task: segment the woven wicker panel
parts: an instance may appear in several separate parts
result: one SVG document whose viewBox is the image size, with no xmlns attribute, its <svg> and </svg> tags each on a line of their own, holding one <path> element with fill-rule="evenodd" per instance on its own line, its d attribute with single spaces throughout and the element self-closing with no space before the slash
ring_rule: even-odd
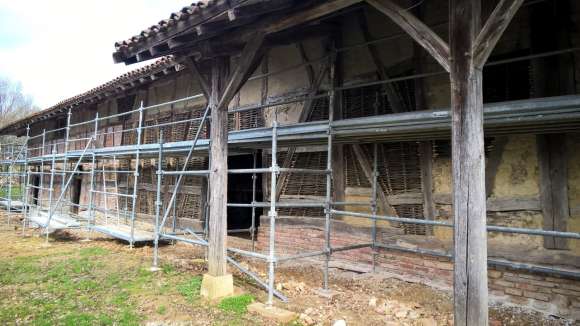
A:
<svg viewBox="0 0 580 326">
<path fill-rule="evenodd" d="M 146 144 L 153 144 L 158 142 L 158 128 L 147 128 L 143 130 L 143 143 Z M 144 126 L 152 126 L 156 124 L 156 121 L 153 119 L 149 120 L 143 122 Z"/>
<path fill-rule="evenodd" d="M 410 192 L 421 192 L 421 168 L 418 143 L 412 142 L 402 142 L 400 143 L 395 143 L 381 144 L 378 149 L 378 155 L 379 183 L 388 195 L 395 195 Z"/>
<path fill-rule="evenodd" d="M 307 121 L 317 121 L 326 120 L 328 119 L 329 105 L 329 99 L 326 97 L 322 98 L 320 98 L 313 100 L 312 107 L 312 109 L 307 119 Z"/>
<path fill-rule="evenodd" d="M 235 115 L 237 122 L 237 130 L 251 129 L 263 127 L 265 126 L 265 124 L 262 113 L 262 109 L 253 109 L 255 110 L 250 110 L 236 113 Z"/>
<path fill-rule="evenodd" d="M 371 185 L 365 175 L 361 168 L 359 163 L 354 154 L 352 147 L 348 146 L 344 146 L 344 159 L 345 173 L 346 187 L 364 187 L 368 188 L 372 186 Z M 363 149 L 366 147 L 362 145 Z"/>
<path fill-rule="evenodd" d="M 194 139 L 201 122 L 201 120 L 194 120 L 196 121 L 192 121 L 187 125 L 189 125 L 186 139 L 188 140 L 192 140 Z M 198 108 L 193 110 L 191 113 L 191 119 L 204 117 L 203 116 L 203 115 L 205 108 Z M 202 127 L 202 129 L 199 136 L 199 139 L 207 139 L 209 133 L 206 122 Z"/>
<path fill-rule="evenodd" d="M 281 196 L 287 195 L 290 196 L 313 196 L 326 197 L 326 176 L 321 174 L 313 174 L 289 173 L 284 182 L 281 186 L 282 188 Z M 327 162 L 327 152 L 307 152 L 305 153 L 294 153 L 289 168 L 325 169 Z M 324 216 L 323 210 L 319 208 L 283 208 L 278 210 L 280 215 L 291 216 L 302 216 L 319 217 Z M 284 152 L 277 157 L 280 163 L 284 161 L 286 153 Z M 272 160 L 268 157 L 268 161 Z"/>
<path fill-rule="evenodd" d="M 423 205 L 415 205 L 410 204 L 406 205 L 395 205 L 394 207 L 399 217 L 418 219 L 423 219 Z M 397 226 L 404 230 L 405 234 L 426 235 L 426 225 L 402 223 Z"/>
<path fill-rule="evenodd" d="M 126 131 L 128 132 L 123 132 L 122 143 L 124 145 L 135 144 L 136 142 L 136 131 Z M 130 120 L 125 120 L 123 123 L 123 129 L 126 130 L 134 128 L 135 126 L 134 122 Z"/>
</svg>

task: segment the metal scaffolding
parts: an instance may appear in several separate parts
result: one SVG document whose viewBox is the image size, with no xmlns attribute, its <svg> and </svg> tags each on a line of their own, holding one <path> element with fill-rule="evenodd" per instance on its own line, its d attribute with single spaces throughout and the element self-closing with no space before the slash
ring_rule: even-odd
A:
<svg viewBox="0 0 580 326">
<path fill-rule="evenodd" d="M 443 138 L 448 133 L 450 121 L 449 111 L 442 110 L 380 115 L 352 119 L 334 120 L 332 108 L 339 89 L 332 89 L 319 95 L 230 110 L 230 114 L 253 109 L 270 110 L 274 119 L 269 127 L 230 132 L 229 143 L 233 155 L 252 153 L 253 169 L 229 169 L 228 174 L 248 174 L 252 176 L 252 200 L 248 203 L 228 203 L 229 207 L 251 207 L 251 223 L 248 229 L 228 230 L 228 234 L 249 233 L 251 241 L 251 249 L 228 247 L 228 262 L 252 278 L 268 291 L 268 304 L 273 304 L 274 296 L 286 302 L 285 295 L 275 289 L 275 267 L 282 262 L 317 257 L 323 257 L 323 289 L 329 290 L 329 263 L 334 253 L 370 247 L 373 253 L 373 269 L 379 249 L 403 251 L 452 258 L 452 253 L 404 248 L 380 242 L 377 236 L 377 221 L 453 228 L 452 224 L 444 221 L 415 219 L 378 214 L 379 173 L 377 143 L 387 141 L 400 141 Z M 205 221 L 203 229 L 184 228 L 176 222 L 176 201 L 186 176 L 204 177 L 210 188 L 207 168 L 192 169 L 189 165 L 194 156 L 209 157 L 209 139 L 202 137 L 202 132 L 207 126 L 210 108 L 206 105 L 202 117 L 144 126 L 144 113 L 176 104 L 201 99 L 203 94 L 150 106 L 140 105 L 137 109 L 102 117 L 97 114 L 91 120 L 72 123 L 72 112 L 68 113 L 66 126 L 29 137 L 28 132 L 24 144 L 14 145 L 5 144 L 1 146 L 2 161 L 2 202 L 9 212 L 23 210 L 23 227 L 39 227 L 48 235 L 52 230 L 73 228 L 102 233 L 128 242 L 130 247 L 139 242 L 152 242 L 154 246 L 153 268 L 158 268 L 159 246 L 161 241 L 178 241 L 207 247 L 207 207 L 201 207 Z M 580 96 L 563 97 L 500 103 L 486 106 L 485 116 L 486 130 L 490 134 L 523 133 L 557 130 L 577 130 L 580 125 Z M 332 152 L 334 144 L 372 143 L 372 193 L 370 203 L 353 203 L 333 201 Z M 279 209 L 288 207 L 315 208 L 324 209 L 324 241 L 320 250 L 283 255 L 276 249 L 276 224 Z M 282 173 L 325 175 L 325 195 L 322 201 L 304 200 L 285 201 L 277 198 L 278 179 Z M 314 98 L 328 97 L 329 115 L 327 120 L 315 122 L 280 124 L 277 112 L 281 104 L 303 102 Z M 155 217 L 152 224 L 138 222 L 137 206 L 141 164 L 144 157 L 156 159 Z M 326 149 L 326 169 L 312 169 L 279 167 L 277 155 L 281 146 L 309 147 L 321 145 Z M 332 246 L 332 224 L 341 215 L 371 220 L 371 241 L 343 246 Z M 488 232 L 498 232 L 580 239 L 580 233 L 496 226 L 488 226 Z M 267 249 L 256 250 L 256 208 L 268 208 L 269 231 Z M 163 130 L 168 126 L 196 122 L 193 140 L 166 142 Z M 89 176 L 88 205 L 73 202 L 71 192 L 73 181 L 82 175 Z M 512 262 L 490 260 L 489 263 L 529 271 L 542 271 L 580 278 L 579 273 Z M 234 259 L 234 254 L 266 263 L 269 279 L 264 280 Z M 134 117 L 136 126 L 118 131 L 105 131 L 101 126 L 121 117 Z M 259 174 L 269 177 L 269 201 L 258 202 L 256 179 Z M 135 144 L 107 143 L 107 135 L 124 134 L 135 133 Z M 270 148 L 271 167 L 257 167 L 257 149 Z M 164 201 L 162 185 L 166 177 L 176 178 L 169 201 Z M 183 166 L 174 170 L 164 167 L 164 161 L 170 157 L 185 158 Z M 143 130 L 150 129 L 159 130 L 158 142 L 143 143 Z M 370 207 L 370 214 L 337 209 L 349 205 L 366 205 Z M 52 136 L 63 132 L 63 141 L 51 141 Z M 103 208 L 97 203 L 100 195 Z M 25 191 L 14 192 L 19 187 Z"/>
</svg>

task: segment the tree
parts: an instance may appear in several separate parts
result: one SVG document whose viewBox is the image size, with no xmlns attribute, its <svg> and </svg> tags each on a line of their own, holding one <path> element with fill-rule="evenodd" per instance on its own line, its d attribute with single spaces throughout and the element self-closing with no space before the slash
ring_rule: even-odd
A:
<svg viewBox="0 0 580 326">
<path fill-rule="evenodd" d="M 32 97 L 23 93 L 21 83 L 12 81 L 8 78 L 0 76 L 0 129 L 5 126 L 38 110 L 39 108 L 35 105 Z"/>
</svg>

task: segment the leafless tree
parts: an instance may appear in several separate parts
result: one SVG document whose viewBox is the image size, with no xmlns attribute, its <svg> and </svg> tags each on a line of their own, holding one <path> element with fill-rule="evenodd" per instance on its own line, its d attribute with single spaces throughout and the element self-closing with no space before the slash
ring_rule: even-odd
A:
<svg viewBox="0 0 580 326">
<path fill-rule="evenodd" d="M 26 116 L 33 112 L 39 110 L 34 104 L 32 97 L 23 93 L 21 84 L 13 81 L 8 78 L 0 76 L 0 129 L 8 124 Z"/>
</svg>

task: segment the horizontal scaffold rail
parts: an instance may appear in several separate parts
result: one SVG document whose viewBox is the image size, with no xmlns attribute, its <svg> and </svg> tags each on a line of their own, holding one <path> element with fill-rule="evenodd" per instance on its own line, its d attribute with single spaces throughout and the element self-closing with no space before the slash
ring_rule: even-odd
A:
<svg viewBox="0 0 580 326">
<path fill-rule="evenodd" d="M 573 95 L 487 104 L 484 108 L 484 125 L 486 136 L 510 134 L 563 132 L 580 130 L 580 96 Z M 430 110 L 391 114 L 339 120 L 329 123 L 337 143 L 352 143 L 385 141 L 402 141 L 448 139 L 451 134 L 451 114 L 449 110 Z M 327 141 L 329 121 L 317 121 L 277 126 L 278 141 L 281 146 L 324 145 Z M 272 128 L 267 127 L 229 132 L 228 142 L 233 154 L 238 150 L 250 148 L 266 148 L 270 146 L 272 135 Z M 134 155 L 138 150 L 142 156 L 156 156 L 161 145 L 153 144 L 129 145 L 89 149 L 90 153 L 99 156 L 114 155 L 118 157 Z M 185 155 L 191 149 L 193 141 L 165 142 L 163 147 L 165 155 Z M 195 151 L 203 155 L 207 155 L 209 139 L 198 139 Z M 29 158 L 29 163 L 52 159 L 52 154 Z M 79 157 L 82 151 L 68 151 L 67 157 Z M 56 154 L 57 159 L 65 154 Z"/>
</svg>

